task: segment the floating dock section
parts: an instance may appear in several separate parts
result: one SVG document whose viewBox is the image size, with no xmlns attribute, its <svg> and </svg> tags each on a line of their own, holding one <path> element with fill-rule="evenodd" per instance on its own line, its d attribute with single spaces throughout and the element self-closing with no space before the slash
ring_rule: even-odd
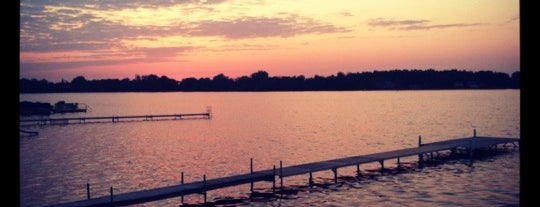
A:
<svg viewBox="0 0 540 207">
<path fill-rule="evenodd" d="M 469 155 L 471 166 L 474 151 L 481 148 L 496 149 L 500 145 L 505 145 L 510 144 L 518 147 L 520 139 L 516 138 L 482 137 L 477 137 L 475 131 L 474 136 L 424 144 L 421 140 L 421 137 L 418 138 L 418 147 L 343 158 L 302 164 L 283 167 L 281 160 L 278 168 L 274 165 L 272 169 L 257 171 L 253 171 L 253 161 L 251 158 L 251 169 L 250 173 L 212 179 L 207 180 L 205 174 L 202 181 L 187 183 L 183 183 L 183 174 L 182 172 L 181 184 L 173 186 L 124 193 L 114 194 L 112 186 L 110 189 L 110 196 L 91 198 L 88 184 L 88 199 L 55 205 L 52 206 L 63 207 L 100 206 L 122 206 L 135 204 L 194 194 L 203 194 L 205 203 L 206 203 L 206 192 L 212 190 L 233 186 L 251 183 L 251 191 L 253 191 L 253 183 L 262 181 L 273 182 L 273 190 L 275 193 L 276 178 L 280 178 L 280 187 L 283 191 L 283 178 L 296 175 L 309 174 L 308 181 L 310 185 L 313 183 L 312 174 L 316 172 L 330 170 L 334 173 L 334 179 L 337 183 L 337 169 L 345 167 L 356 166 L 358 175 L 360 175 L 360 165 L 363 164 L 377 162 L 381 164 L 381 173 L 383 173 L 384 165 L 384 161 L 393 159 L 397 159 L 398 168 L 400 164 L 400 158 L 412 156 L 418 156 L 420 165 L 424 160 L 424 155 L 450 150 L 451 154 L 459 150 L 466 151 Z"/>
</svg>

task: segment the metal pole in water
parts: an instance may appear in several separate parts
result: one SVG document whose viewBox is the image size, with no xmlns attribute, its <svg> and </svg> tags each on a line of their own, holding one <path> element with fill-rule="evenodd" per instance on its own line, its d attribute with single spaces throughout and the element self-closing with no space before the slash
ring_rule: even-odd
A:
<svg viewBox="0 0 540 207">
<path fill-rule="evenodd" d="M 181 175 L 181 183 L 183 186 L 184 182 L 184 173 L 182 170 Z M 181 200 L 182 205 L 184 201 L 184 197 L 182 194 L 181 199 Z"/>
<path fill-rule="evenodd" d="M 113 200 L 113 188 L 111 185 L 110 190 L 110 201 L 112 204 Z"/>
<path fill-rule="evenodd" d="M 309 172 L 309 181 L 308 179 L 309 183 L 310 188 L 313 184 L 312 172 Z"/>
<path fill-rule="evenodd" d="M 250 161 L 250 174 L 253 175 L 253 158 L 251 158 Z M 253 192 L 253 186 L 254 188 L 253 184 L 253 180 L 250 184 L 250 190 L 252 194 Z"/>
<path fill-rule="evenodd" d="M 418 155 L 419 163 L 421 167 L 423 160 L 423 155 L 422 153 Z M 421 147 L 422 145 L 422 140 L 420 135 L 418 138 L 418 147 Z"/>
<path fill-rule="evenodd" d="M 400 161 L 400 157 L 398 157 L 397 160 L 397 168 L 399 169 L 401 164 Z"/>
<path fill-rule="evenodd" d="M 332 170 L 334 174 L 334 180 L 336 184 L 337 182 L 337 168 L 333 168 Z"/>
<path fill-rule="evenodd" d="M 476 129 L 474 129 L 473 132 L 473 137 L 476 138 Z"/>
<path fill-rule="evenodd" d="M 203 175 L 203 189 L 204 193 L 203 191 L 204 201 L 204 202 L 205 207 L 207 203 L 207 199 L 206 184 L 206 175 Z"/>
<path fill-rule="evenodd" d="M 357 177 L 360 177 L 361 175 L 360 168 L 360 164 L 357 164 L 356 167 L 357 173 Z"/>
<path fill-rule="evenodd" d="M 273 174 L 272 187 L 272 191 L 273 195 L 275 193 L 276 183 L 275 179 L 276 173 L 276 167 L 277 166 L 273 165 Z"/>
<path fill-rule="evenodd" d="M 473 162 L 473 151 L 474 153 L 473 144 L 473 140 L 470 140 L 469 143 L 469 156 L 470 160 L 469 165 L 472 166 Z"/>
<path fill-rule="evenodd" d="M 87 183 L 87 199 L 90 199 L 90 185 L 91 184 Z"/>
<path fill-rule="evenodd" d="M 280 177 L 279 175 L 280 179 L 280 189 L 282 193 L 283 191 L 283 168 L 281 159 L 280 162 Z"/>
<path fill-rule="evenodd" d="M 379 162 L 381 166 L 381 176 L 384 172 L 384 160 L 380 160 Z"/>
</svg>

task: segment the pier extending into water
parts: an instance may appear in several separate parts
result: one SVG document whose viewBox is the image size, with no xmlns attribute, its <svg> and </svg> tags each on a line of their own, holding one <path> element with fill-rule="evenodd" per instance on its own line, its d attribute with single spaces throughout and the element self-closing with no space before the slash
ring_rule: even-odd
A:
<svg viewBox="0 0 540 207">
<path fill-rule="evenodd" d="M 110 196 L 106 196 L 95 198 L 90 197 L 89 185 L 87 184 L 88 195 L 86 199 L 62 204 L 54 205 L 60 207 L 99 206 L 123 206 L 194 194 L 203 194 L 205 204 L 207 191 L 233 186 L 251 183 L 251 191 L 253 191 L 253 183 L 258 182 L 265 181 L 273 183 L 273 193 L 276 188 L 276 177 L 280 180 L 280 189 L 283 190 L 283 178 L 305 174 L 309 175 L 308 181 L 311 186 L 313 182 L 312 174 L 316 172 L 330 170 L 334 173 L 334 181 L 337 182 L 337 169 L 345 167 L 356 166 L 357 174 L 360 175 L 360 165 L 363 164 L 377 162 L 381 164 L 381 173 L 384 173 L 384 163 L 386 160 L 397 159 L 398 167 L 400 166 L 400 158 L 414 156 L 418 156 L 420 166 L 424 160 L 424 155 L 446 151 L 453 153 L 460 151 L 467 151 L 470 160 L 469 164 L 473 165 L 473 155 L 475 150 L 483 148 L 493 149 L 497 149 L 499 145 L 513 144 L 515 148 L 519 146 L 520 138 L 485 137 L 476 136 L 476 129 L 472 137 L 454 139 L 443 141 L 428 143 L 422 143 L 421 137 L 418 138 L 418 147 L 343 158 L 322 161 L 289 166 L 283 166 L 281 160 L 278 168 L 274 165 L 272 169 L 257 171 L 253 171 L 253 163 L 251 159 L 251 169 L 249 173 L 206 180 L 206 175 L 203 175 L 203 180 L 195 182 L 187 183 L 183 183 L 183 172 L 181 179 L 181 184 L 177 185 L 117 194 L 113 194 L 113 187 L 110 188 Z"/>
<path fill-rule="evenodd" d="M 62 118 L 53 118 L 31 119 L 21 119 L 19 124 L 32 125 L 59 125 L 76 124 L 93 123 L 106 121 L 110 121 L 114 123 L 120 122 L 121 120 L 126 121 L 133 121 L 137 120 L 142 121 L 159 120 L 168 119 L 172 119 L 199 118 L 204 118 L 208 119 L 211 118 L 211 111 L 199 113 L 170 114 L 152 115 L 141 115 L 119 116 L 108 116 L 86 117 Z"/>
</svg>

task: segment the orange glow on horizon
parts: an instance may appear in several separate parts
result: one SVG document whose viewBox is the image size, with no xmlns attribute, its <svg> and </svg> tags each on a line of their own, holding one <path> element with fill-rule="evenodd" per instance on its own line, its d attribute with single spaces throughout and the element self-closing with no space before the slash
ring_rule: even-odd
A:
<svg viewBox="0 0 540 207">
<path fill-rule="evenodd" d="M 68 80 L 80 74 L 90 79 L 99 78 L 131 78 L 138 74 L 152 74 L 163 75 L 180 80 L 187 77 L 212 77 L 220 73 L 233 77 L 248 75 L 258 70 L 266 70 L 271 75 L 327 75 L 339 72 L 354 72 L 397 69 L 446 69 L 491 70 L 509 73 L 520 70 L 519 37 L 519 0 L 503 0 L 495 2 L 487 0 L 461 1 L 439 1 L 417 0 L 404 2 L 396 0 L 372 1 L 308 1 L 280 2 L 226 0 L 218 3 L 164 3 L 160 5 L 148 5 L 144 2 L 134 1 L 132 5 L 91 3 L 80 5 L 75 2 L 58 3 L 34 2 L 21 2 L 21 31 L 20 76 L 28 78 L 45 78 L 56 81 L 62 78 Z M 43 10 L 36 12 L 28 8 L 41 8 L 35 4 L 43 4 Z"/>
</svg>

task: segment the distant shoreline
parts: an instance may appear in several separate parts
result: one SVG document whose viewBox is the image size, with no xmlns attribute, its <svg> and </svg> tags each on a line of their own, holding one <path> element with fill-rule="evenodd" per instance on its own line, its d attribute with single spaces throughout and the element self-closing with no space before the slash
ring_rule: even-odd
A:
<svg viewBox="0 0 540 207">
<path fill-rule="evenodd" d="M 516 71 L 510 75 L 502 72 L 453 70 L 436 71 L 432 69 L 428 70 L 398 70 L 355 73 L 339 73 L 325 77 L 316 75 L 311 78 L 306 78 L 302 75 L 289 77 L 285 76 L 270 77 L 266 71 L 258 71 L 250 75 L 232 79 L 220 73 L 212 78 L 186 78 L 180 81 L 163 76 L 159 77 L 153 74 L 141 76 L 137 75 L 134 79 L 111 79 L 87 80 L 81 75 L 69 82 L 64 80 L 57 83 L 50 82 L 44 79 L 40 80 L 23 78 L 19 80 L 19 93 L 74 93 L 97 92 L 269 92 L 288 91 L 292 92 L 299 91 L 385 91 L 408 90 L 448 90 L 493 89 L 520 89 L 520 72 Z"/>
<path fill-rule="evenodd" d="M 350 92 L 361 91 L 365 92 L 386 91 L 396 91 L 394 92 L 403 91 L 450 91 L 469 90 L 473 91 L 474 90 L 488 91 L 493 90 L 520 90 L 520 88 L 515 89 L 513 88 L 495 88 L 491 89 L 402 89 L 404 90 L 396 89 L 394 90 L 390 89 L 385 89 L 363 90 L 304 90 L 300 91 L 300 90 L 295 91 L 289 90 L 291 91 L 282 90 L 284 91 L 99 91 L 77 92 L 24 92 L 26 93 L 20 92 L 19 94 L 34 94 L 57 93 L 67 93 L 65 94 L 72 93 L 80 94 L 87 93 L 174 93 L 178 92 L 187 93 L 263 93 L 282 92 L 286 92 L 284 93 L 291 92 Z"/>
</svg>

